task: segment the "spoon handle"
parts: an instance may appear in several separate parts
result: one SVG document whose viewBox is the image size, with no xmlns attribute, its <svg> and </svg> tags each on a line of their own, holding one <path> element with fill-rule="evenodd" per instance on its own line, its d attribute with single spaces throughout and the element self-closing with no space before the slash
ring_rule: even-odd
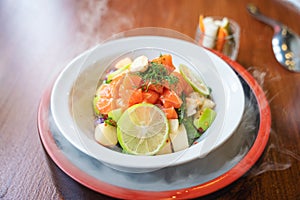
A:
<svg viewBox="0 0 300 200">
<path fill-rule="evenodd" d="M 275 31 L 279 29 L 282 25 L 281 23 L 275 20 L 268 17 L 267 17 L 261 13 L 260 13 L 259 9 L 255 6 L 251 4 L 248 4 L 247 9 L 250 14 L 257 19 L 271 26 L 272 26 Z"/>
</svg>

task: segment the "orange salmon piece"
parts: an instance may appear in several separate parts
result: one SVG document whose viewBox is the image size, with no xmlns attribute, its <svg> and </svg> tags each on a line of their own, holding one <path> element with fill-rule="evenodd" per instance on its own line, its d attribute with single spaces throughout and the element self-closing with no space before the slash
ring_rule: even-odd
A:
<svg viewBox="0 0 300 200">
<path fill-rule="evenodd" d="M 122 82 L 122 85 L 124 89 L 130 90 L 134 90 L 140 88 L 142 83 L 142 78 L 139 76 L 135 74 L 126 74 Z"/>
<path fill-rule="evenodd" d="M 96 106 L 99 111 L 99 113 L 104 114 L 108 114 L 108 112 L 114 109 L 115 109 L 115 108 L 114 104 L 115 106 L 114 99 L 112 98 L 99 98 L 98 102 L 97 100 Z"/>
<path fill-rule="evenodd" d="M 96 95 L 101 97 L 104 98 L 111 98 L 113 95 L 112 86 L 109 84 L 102 84 L 96 92 Z"/>
<path fill-rule="evenodd" d="M 142 91 L 141 89 L 137 89 L 133 91 L 129 99 L 128 105 L 129 107 L 135 104 L 137 104 L 143 102 L 143 96 Z"/>
<path fill-rule="evenodd" d="M 118 91 L 119 96 L 123 103 L 122 104 L 124 109 L 125 109 L 129 106 L 134 104 L 132 103 L 139 101 L 139 100 L 138 94 L 136 90 L 137 90 L 141 87 L 142 83 L 142 79 L 140 76 L 133 74 L 126 74 L 120 84 Z M 141 103 L 142 101 L 142 100 L 140 101 Z M 142 99 L 142 94 L 141 97 Z M 137 99 L 134 99 L 135 98 Z"/>
<path fill-rule="evenodd" d="M 96 104 L 97 110 L 98 108 L 99 113 L 104 114 L 108 114 L 108 112 L 116 108 L 116 100 L 118 96 L 118 88 L 122 79 L 122 77 L 121 76 L 113 80 L 108 84 L 102 84 L 98 89 L 96 92 L 96 94 L 99 98 Z"/>
<path fill-rule="evenodd" d="M 155 91 L 157 93 L 162 94 L 164 89 L 164 86 L 160 84 L 150 84 L 147 89 L 150 90 Z"/>
<path fill-rule="evenodd" d="M 172 90 L 167 89 L 165 88 L 163 93 L 160 97 L 161 102 L 163 103 L 163 107 L 168 108 L 172 107 L 176 108 L 180 108 L 182 103 L 183 103 L 180 97 Z"/>
<path fill-rule="evenodd" d="M 143 102 L 148 103 L 155 104 L 159 98 L 159 94 L 156 92 L 152 90 L 150 90 L 142 92 L 143 100 Z"/>
<path fill-rule="evenodd" d="M 119 76 L 112 80 L 112 82 L 110 83 L 112 87 L 112 98 L 118 98 L 120 97 L 119 92 L 120 85 L 122 84 L 124 77 L 124 75 L 120 76 Z"/>
<path fill-rule="evenodd" d="M 118 92 L 118 88 L 123 77 L 121 76 L 113 80 L 108 84 L 103 84 L 97 89 L 96 94 L 98 96 L 104 98 L 112 98 L 116 96 Z"/>
<path fill-rule="evenodd" d="M 167 108 L 163 107 L 161 108 L 162 110 L 166 115 L 167 119 L 178 119 L 178 115 L 174 107 L 171 107 Z"/>
<path fill-rule="evenodd" d="M 183 77 L 179 72 L 174 71 L 173 73 L 172 71 L 172 75 L 178 78 L 178 81 L 176 85 L 175 84 L 169 88 L 173 90 L 177 93 L 177 95 L 181 96 L 182 91 L 183 92 L 187 95 L 194 91 L 192 87 Z"/>
<path fill-rule="evenodd" d="M 173 64 L 172 60 L 172 56 L 169 54 L 166 54 L 162 55 L 157 58 L 152 60 L 152 62 L 159 63 L 159 64 L 163 64 L 166 68 L 169 73 L 169 74 L 173 72 L 175 70 L 175 66 Z"/>
</svg>

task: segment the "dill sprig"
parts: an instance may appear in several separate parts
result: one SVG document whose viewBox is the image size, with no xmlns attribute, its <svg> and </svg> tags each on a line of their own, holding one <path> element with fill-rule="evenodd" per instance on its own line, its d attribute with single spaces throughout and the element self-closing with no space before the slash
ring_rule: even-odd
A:
<svg viewBox="0 0 300 200">
<path fill-rule="evenodd" d="M 137 72 L 137 76 L 138 74 L 142 79 L 145 84 L 149 84 L 150 83 L 156 85 L 161 85 L 165 82 L 167 82 L 171 85 L 175 84 L 179 81 L 177 77 L 171 74 L 169 74 L 166 68 L 163 64 L 152 62 L 150 62 L 149 65 L 148 69 L 144 72 Z"/>
</svg>

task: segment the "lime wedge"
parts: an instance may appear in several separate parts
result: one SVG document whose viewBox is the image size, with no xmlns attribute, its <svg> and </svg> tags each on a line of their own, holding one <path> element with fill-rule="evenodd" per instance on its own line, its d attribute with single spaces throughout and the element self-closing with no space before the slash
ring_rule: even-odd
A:
<svg viewBox="0 0 300 200">
<path fill-rule="evenodd" d="M 181 64 L 179 67 L 180 72 L 185 80 L 193 87 L 193 89 L 205 96 L 208 96 L 210 94 L 210 90 L 200 78 L 201 77 L 197 77 L 187 66 Z"/>
<path fill-rule="evenodd" d="M 168 139 L 169 129 L 168 121 L 163 111 L 155 105 L 146 103 L 142 103 L 140 104 L 136 104 L 127 109 L 121 116 L 117 123 L 117 134 L 118 140 L 120 144 L 124 151 L 131 154 L 138 155 L 153 155 L 157 153 L 164 145 Z"/>
</svg>

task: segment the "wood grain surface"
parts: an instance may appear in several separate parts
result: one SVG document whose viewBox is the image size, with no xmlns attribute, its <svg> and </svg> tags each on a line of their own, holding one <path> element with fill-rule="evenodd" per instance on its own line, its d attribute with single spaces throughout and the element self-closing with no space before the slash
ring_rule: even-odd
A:
<svg viewBox="0 0 300 200">
<path fill-rule="evenodd" d="M 0 199 L 110 199 L 110 197 L 97 193 L 79 184 L 61 171 L 47 155 L 40 140 L 37 125 L 37 109 L 44 90 L 49 86 L 58 74 L 75 56 L 101 42 L 116 33 L 139 27 L 162 27 L 176 30 L 193 38 L 196 30 L 199 15 L 211 16 L 226 16 L 237 21 L 241 28 L 240 47 L 237 62 L 244 66 L 255 78 L 264 90 L 270 105 L 272 116 L 272 126 L 270 139 L 265 151 L 261 158 L 251 170 L 237 181 L 225 188 L 201 199 L 247 199 L 251 200 L 264 199 L 300 199 L 300 74 L 288 72 L 277 63 L 271 49 L 272 28 L 252 18 L 246 11 L 247 0 L 88 0 L 81 1 L 71 0 L 40 0 L 34 1 L 18 0 L 0 0 L 0 140 Z M 287 25 L 300 35 L 300 10 L 283 0 L 251 0 L 263 13 Z"/>
</svg>

